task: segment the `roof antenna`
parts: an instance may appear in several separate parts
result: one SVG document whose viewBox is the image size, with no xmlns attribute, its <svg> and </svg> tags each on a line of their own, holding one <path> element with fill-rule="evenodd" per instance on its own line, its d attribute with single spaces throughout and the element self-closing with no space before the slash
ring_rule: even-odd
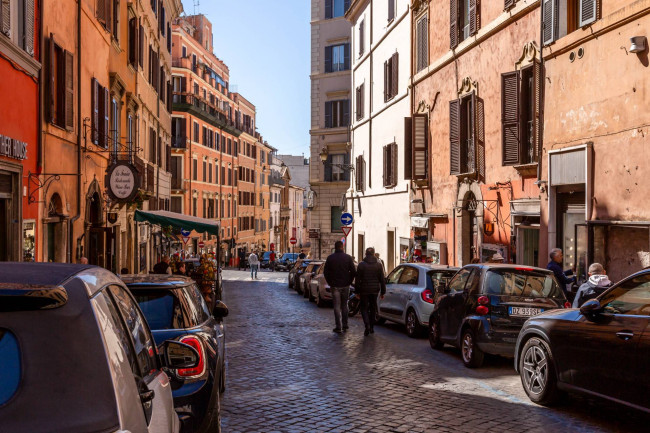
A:
<svg viewBox="0 0 650 433">
<path fill-rule="evenodd" d="M 198 12 L 200 4 L 200 0 L 194 0 L 194 15 L 198 15 Z"/>
</svg>

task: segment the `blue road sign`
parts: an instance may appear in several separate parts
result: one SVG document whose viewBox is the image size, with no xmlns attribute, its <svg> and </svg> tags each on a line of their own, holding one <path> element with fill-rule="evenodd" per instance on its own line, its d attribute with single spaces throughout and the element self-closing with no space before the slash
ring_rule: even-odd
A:
<svg viewBox="0 0 650 433">
<path fill-rule="evenodd" d="M 352 224 L 353 220 L 353 216 L 349 213 L 343 213 L 341 216 L 340 220 L 341 222 L 344 226 L 348 226 Z"/>
<path fill-rule="evenodd" d="M 183 237 L 189 237 L 191 233 L 189 230 L 181 229 L 181 231 L 180 232 Z"/>
</svg>

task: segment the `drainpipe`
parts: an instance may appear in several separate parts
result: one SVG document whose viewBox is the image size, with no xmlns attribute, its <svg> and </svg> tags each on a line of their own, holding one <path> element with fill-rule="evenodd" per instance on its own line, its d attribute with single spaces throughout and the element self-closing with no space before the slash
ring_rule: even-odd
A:
<svg viewBox="0 0 650 433">
<path fill-rule="evenodd" d="M 68 224 L 68 237 L 67 262 L 72 263 L 72 253 L 74 236 L 73 235 L 74 223 L 81 217 L 81 210 L 82 188 L 81 184 L 82 144 L 83 124 L 81 110 L 81 72 L 82 56 L 81 33 L 81 22 L 82 10 L 81 1 L 77 1 L 77 87 L 78 91 L 77 104 L 77 129 L 78 127 L 77 137 L 77 211 L 75 216 L 69 219 Z"/>
<path fill-rule="evenodd" d="M 44 85 L 39 85 L 39 96 L 38 119 L 38 129 L 39 127 L 37 150 L 37 170 L 36 174 L 40 175 L 43 170 L 43 159 L 42 155 L 43 145 L 43 127 L 42 129 L 44 102 L 43 104 L 44 96 Z M 42 0 L 39 4 L 39 9 L 41 16 L 39 20 L 39 38 L 40 62 L 42 66 L 39 72 L 40 77 L 39 82 L 40 84 L 44 79 L 43 68 L 45 64 L 45 39 L 43 35 L 43 18 L 44 14 L 43 9 L 43 3 Z"/>
<path fill-rule="evenodd" d="M 543 49 L 544 45 L 543 34 L 544 36 L 543 1 L 541 1 L 540 4 L 540 82 L 540 101 L 538 101 L 540 108 L 539 118 L 538 122 L 539 134 L 539 138 L 540 154 L 538 155 L 537 176 L 537 181 L 541 181 L 541 166 L 542 162 L 541 159 L 543 139 L 543 134 L 544 130 L 543 125 L 543 117 L 544 107 L 542 103 L 544 94 L 545 82 Z"/>
</svg>

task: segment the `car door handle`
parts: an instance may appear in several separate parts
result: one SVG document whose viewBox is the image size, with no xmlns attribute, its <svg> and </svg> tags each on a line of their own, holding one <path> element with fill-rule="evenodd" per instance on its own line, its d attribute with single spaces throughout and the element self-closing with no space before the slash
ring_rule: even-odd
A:
<svg viewBox="0 0 650 433">
<path fill-rule="evenodd" d="M 616 333 L 617 337 L 625 341 L 627 341 L 634 337 L 634 333 L 630 331 L 621 331 Z"/>
</svg>

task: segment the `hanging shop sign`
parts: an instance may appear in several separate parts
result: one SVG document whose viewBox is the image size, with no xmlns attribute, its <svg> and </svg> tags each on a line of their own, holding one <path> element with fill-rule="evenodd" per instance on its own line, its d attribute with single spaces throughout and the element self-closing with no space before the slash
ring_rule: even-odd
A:
<svg viewBox="0 0 650 433">
<path fill-rule="evenodd" d="M 19 160 L 23 160 L 27 159 L 27 143 L 19 140 L 8 137 L 9 136 L 0 135 L 0 156 L 4 156 L 10 158 Z"/>
<path fill-rule="evenodd" d="M 128 202 L 133 201 L 138 191 L 140 184 L 140 176 L 135 166 L 126 162 L 118 162 L 113 164 L 108 168 L 105 182 L 109 196 L 114 200 L 118 202 Z"/>
</svg>

